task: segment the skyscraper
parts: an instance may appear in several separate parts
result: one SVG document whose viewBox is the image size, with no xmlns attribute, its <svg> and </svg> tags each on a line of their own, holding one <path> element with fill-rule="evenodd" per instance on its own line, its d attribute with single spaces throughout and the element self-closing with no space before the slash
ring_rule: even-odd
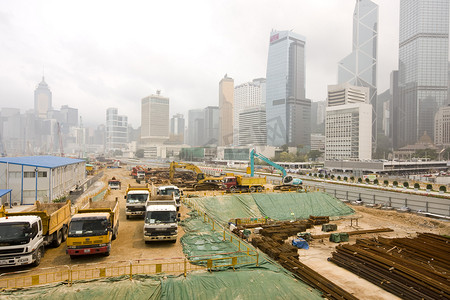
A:
<svg viewBox="0 0 450 300">
<path fill-rule="evenodd" d="M 266 107 L 267 129 L 267 144 L 274 146 L 281 146 L 286 144 L 290 146 L 296 146 L 301 144 L 305 146 L 310 144 L 310 123 L 311 101 L 305 98 L 305 38 L 302 36 L 291 31 L 271 31 L 270 38 L 266 78 Z"/>
<path fill-rule="evenodd" d="M 225 146 L 233 144 L 233 124 L 234 88 L 234 80 L 226 75 L 222 79 L 219 84 L 219 146 Z"/>
<path fill-rule="evenodd" d="M 207 145 L 217 145 L 218 141 L 219 125 L 219 107 L 215 106 L 209 106 L 204 109 L 204 144 Z"/>
<path fill-rule="evenodd" d="M 353 32 L 352 53 L 347 56 L 339 62 L 338 69 L 338 84 L 347 83 L 356 86 L 369 87 L 370 91 L 368 102 L 372 105 L 372 147 L 376 148 L 376 138 L 377 134 L 376 117 L 377 83 L 377 51 L 378 29 L 378 5 L 369 0 L 356 0 L 355 10 L 353 16 Z"/>
<path fill-rule="evenodd" d="M 118 108 L 108 108 L 106 112 L 106 149 L 107 151 L 126 148 L 126 144 L 128 143 L 128 121 L 127 116 L 118 115 Z"/>
<path fill-rule="evenodd" d="M 40 118 L 47 118 L 47 112 L 52 109 L 52 93 L 48 85 L 45 81 L 44 77 L 42 77 L 42 80 L 36 88 L 34 94 L 34 107 L 35 115 Z"/>
<path fill-rule="evenodd" d="M 174 143 L 182 144 L 184 143 L 184 139 L 185 121 L 183 114 L 175 114 L 170 120 L 170 138 L 173 144 Z"/>
<path fill-rule="evenodd" d="M 169 98 L 161 96 L 159 89 L 156 95 L 151 95 L 142 99 L 141 104 L 141 142 L 144 144 L 162 144 L 169 139 Z"/>
<path fill-rule="evenodd" d="M 192 146 L 202 146 L 204 143 L 204 119 L 205 115 L 203 109 L 193 109 L 188 111 L 188 144 Z"/>
<path fill-rule="evenodd" d="M 434 133 L 434 116 L 439 108 L 447 104 L 448 82 L 449 0 L 401 0 L 400 7 L 399 54 L 399 96 L 395 100 L 399 110 L 396 120 L 398 130 L 393 132 L 394 143 L 399 147 L 416 143 L 425 132 L 432 137 Z"/>
</svg>

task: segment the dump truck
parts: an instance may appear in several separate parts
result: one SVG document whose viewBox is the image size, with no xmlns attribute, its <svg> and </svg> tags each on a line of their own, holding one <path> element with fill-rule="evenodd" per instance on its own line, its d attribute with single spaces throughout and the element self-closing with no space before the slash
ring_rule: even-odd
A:
<svg viewBox="0 0 450 300">
<path fill-rule="evenodd" d="M 3 205 L 0 210 L 0 267 L 6 267 L 33 264 L 35 266 L 39 265 L 44 254 L 44 247 L 48 245 L 57 247 L 66 240 L 68 232 L 68 226 L 71 214 L 71 203 L 69 199 L 66 203 L 42 203 L 37 200 L 31 211 L 19 212 L 8 212 Z"/>
<path fill-rule="evenodd" d="M 151 197 L 149 201 L 147 201 L 144 226 L 143 230 L 144 240 L 146 244 L 152 241 L 168 241 L 175 243 L 177 239 L 178 229 L 178 222 L 181 215 L 177 212 L 175 196 L 173 195 L 156 195 Z"/>
<path fill-rule="evenodd" d="M 163 185 L 165 186 L 160 186 L 156 187 L 156 194 L 159 195 L 165 196 L 166 195 L 170 195 L 168 196 L 174 195 L 174 199 L 175 197 L 177 211 L 179 211 L 179 210 L 181 206 L 181 199 L 182 191 L 180 191 L 178 187 L 174 185 Z"/>
<path fill-rule="evenodd" d="M 121 184 L 120 180 L 119 180 L 114 177 L 112 177 L 112 179 L 108 181 L 108 186 L 111 190 L 116 189 L 121 189 Z"/>
<path fill-rule="evenodd" d="M 228 192 L 236 192 L 240 191 L 247 192 L 262 192 L 266 183 L 266 178 L 264 177 L 258 178 L 260 177 L 247 177 L 239 175 L 234 176 L 230 176 L 224 177 L 223 184 L 222 188 Z"/>
<path fill-rule="evenodd" d="M 145 206 L 150 197 L 151 191 L 148 184 L 144 186 L 134 186 L 128 185 L 124 199 L 126 199 L 126 218 L 128 219 L 132 216 L 144 216 L 146 210 Z"/>
<path fill-rule="evenodd" d="M 119 204 L 118 200 L 114 201 L 108 201 L 106 200 L 94 202 L 90 199 L 89 208 L 80 209 L 73 215 L 69 224 L 66 253 L 72 258 L 82 255 L 86 255 L 102 253 L 106 256 L 110 255 L 112 240 L 116 239 L 118 233 L 119 221 Z"/>
</svg>

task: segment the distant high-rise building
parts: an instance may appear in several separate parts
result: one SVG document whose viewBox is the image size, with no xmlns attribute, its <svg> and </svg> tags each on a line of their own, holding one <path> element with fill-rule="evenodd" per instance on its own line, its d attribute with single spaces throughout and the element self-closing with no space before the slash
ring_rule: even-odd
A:
<svg viewBox="0 0 450 300">
<path fill-rule="evenodd" d="M 233 127 L 234 119 L 233 121 L 234 98 L 234 80 L 226 75 L 219 83 L 219 141 L 219 146 L 225 146 L 233 144 Z"/>
<path fill-rule="evenodd" d="M 43 119 L 47 118 L 47 112 L 52 109 L 52 93 L 48 85 L 45 81 L 43 76 L 42 80 L 36 88 L 34 94 L 34 108 L 36 116 Z"/>
<path fill-rule="evenodd" d="M 239 146 L 246 145 L 266 145 L 267 140 L 266 111 L 264 105 L 259 105 L 257 106 L 253 106 L 241 109 L 238 117 L 239 123 L 239 141 L 238 139 Z"/>
<path fill-rule="evenodd" d="M 183 114 L 175 114 L 170 120 L 170 139 L 172 143 L 180 144 L 184 144 L 184 140 L 185 120 Z"/>
<path fill-rule="evenodd" d="M 400 0 L 399 56 L 399 98 L 395 100 L 398 104 L 398 113 L 395 120 L 397 128 L 393 133 L 394 144 L 398 148 L 416 143 L 420 137 L 426 133 L 433 138 L 434 130 L 434 116 L 440 107 L 445 106 L 448 100 L 448 65 L 449 21 L 449 0 Z"/>
<path fill-rule="evenodd" d="M 265 98 L 266 80 L 263 78 L 253 80 L 253 82 L 249 82 L 236 86 L 234 90 L 234 124 L 233 124 L 235 135 L 234 134 L 235 141 L 239 141 L 239 115 L 243 109 L 256 106 L 259 107 L 265 104 Z"/>
<path fill-rule="evenodd" d="M 219 131 L 219 107 L 217 106 L 209 106 L 204 109 L 204 141 L 205 145 L 216 145 L 216 147 L 218 143 Z"/>
<path fill-rule="evenodd" d="M 347 83 L 356 86 L 367 87 L 370 89 L 369 102 L 372 106 L 372 147 L 376 147 L 377 126 L 376 121 L 377 81 L 377 53 L 378 31 L 378 5 L 369 0 L 357 0 L 353 16 L 353 32 L 352 53 L 347 56 L 339 62 L 338 69 L 338 84 Z"/>
<path fill-rule="evenodd" d="M 63 117 L 63 123 L 68 125 L 69 126 L 78 126 L 78 109 L 69 107 L 68 105 L 62 105 L 60 110 Z"/>
<path fill-rule="evenodd" d="M 204 143 L 204 127 L 205 129 L 204 122 L 205 115 L 203 109 L 194 109 L 188 111 L 188 144 L 192 146 L 202 146 Z"/>
<path fill-rule="evenodd" d="M 328 106 L 326 110 L 325 133 L 325 160 L 367 160 L 372 158 L 372 108 L 371 104 L 367 103 L 371 90 L 367 87 L 357 87 L 346 83 L 339 85 L 332 85 L 328 86 Z"/>
<path fill-rule="evenodd" d="M 301 145 L 306 146 L 310 146 L 310 135 L 311 101 L 305 98 L 305 38 L 302 36 L 291 31 L 271 31 L 270 38 L 266 79 L 266 106 L 267 128 L 267 144 L 273 146 L 281 146 L 286 144 L 290 146 L 296 146 Z"/>
<path fill-rule="evenodd" d="M 127 116 L 118 115 L 118 108 L 108 108 L 106 112 L 106 151 L 122 149 L 126 148 L 128 141 L 128 120 Z"/>
<path fill-rule="evenodd" d="M 159 89 L 156 95 L 151 95 L 142 99 L 141 104 L 141 143 L 145 145 L 154 144 L 162 144 L 169 139 L 169 98 L 161 96 Z"/>
</svg>

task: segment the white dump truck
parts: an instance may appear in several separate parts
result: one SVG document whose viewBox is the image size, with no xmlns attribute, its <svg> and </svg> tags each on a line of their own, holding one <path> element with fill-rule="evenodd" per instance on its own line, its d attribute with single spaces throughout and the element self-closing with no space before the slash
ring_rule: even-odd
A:
<svg viewBox="0 0 450 300">
<path fill-rule="evenodd" d="M 126 201 L 126 218 L 128 219 L 132 216 L 144 216 L 146 209 L 146 203 L 150 198 L 151 191 L 149 185 L 143 186 L 134 186 L 128 185 L 125 197 Z"/>
<path fill-rule="evenodd" d="M 67 239 L 68 227 L 71 215 L 71 203 L 69 199 L 66 203 L 42 203 L 37 201 L 31 210 L 22 212 L 8 212 L 4 206 L 0 210 L 0 267 L 7 267 L 32 264 L 35 266 L 39 265 L 44 254 L 44 247 L 50 245 L 56 248 Z"/>
<path fill-rule="evenodd" d="M 174 195 L 167 195 L 165 196 L 157 195 L 151 197 L 149 201 L 147 201 L 144 226 L 143 233 L 145 242 L 148 243 L 152 241 L 169 241 L 175 243 L 177 239 L 178 231 L 178 223 L 180 215 L 177 211 L 176 203 Z"/>
<path fill-rule="evenodd" d="M 160 186 L 156 187 L 156 194 L 164 196 L 169 195 L 169 196 L 174 195 L 174 198 L 176 202 L 175 204 L 177 208 L 177 210 L 178 212 L 181 205 L 181 197 L 182 193 L 177 186 L 173 185 L 163 185 L 165 186 Z"/>
</svg>

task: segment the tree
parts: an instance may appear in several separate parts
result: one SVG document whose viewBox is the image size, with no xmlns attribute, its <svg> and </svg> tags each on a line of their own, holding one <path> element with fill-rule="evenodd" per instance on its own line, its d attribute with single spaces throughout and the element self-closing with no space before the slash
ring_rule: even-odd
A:
<svg viewBox="0 0 450 300">
<path fill-rule="evenodd" d="M 416 150 L 414 154 L 413 155 L 414 158 L 423 158 L 427 159 L 436 160 L 438 157 L 436 150 L 432 149 L 422 149 L 420 150 Z"/>
<path fill-rule="evenodd" d="M 310 160 L 314 161 L 318 158 L 322 156 L 322 152 L 318 150 L 311 150 L 307 155 L 307 156 Z"/>
<path fill-rule="evenodd" d="M 135 153 L 135 157 L 138 158 L 144 158 L 144 149 L 137 149 L 137 151 Z"/>
</svg>

